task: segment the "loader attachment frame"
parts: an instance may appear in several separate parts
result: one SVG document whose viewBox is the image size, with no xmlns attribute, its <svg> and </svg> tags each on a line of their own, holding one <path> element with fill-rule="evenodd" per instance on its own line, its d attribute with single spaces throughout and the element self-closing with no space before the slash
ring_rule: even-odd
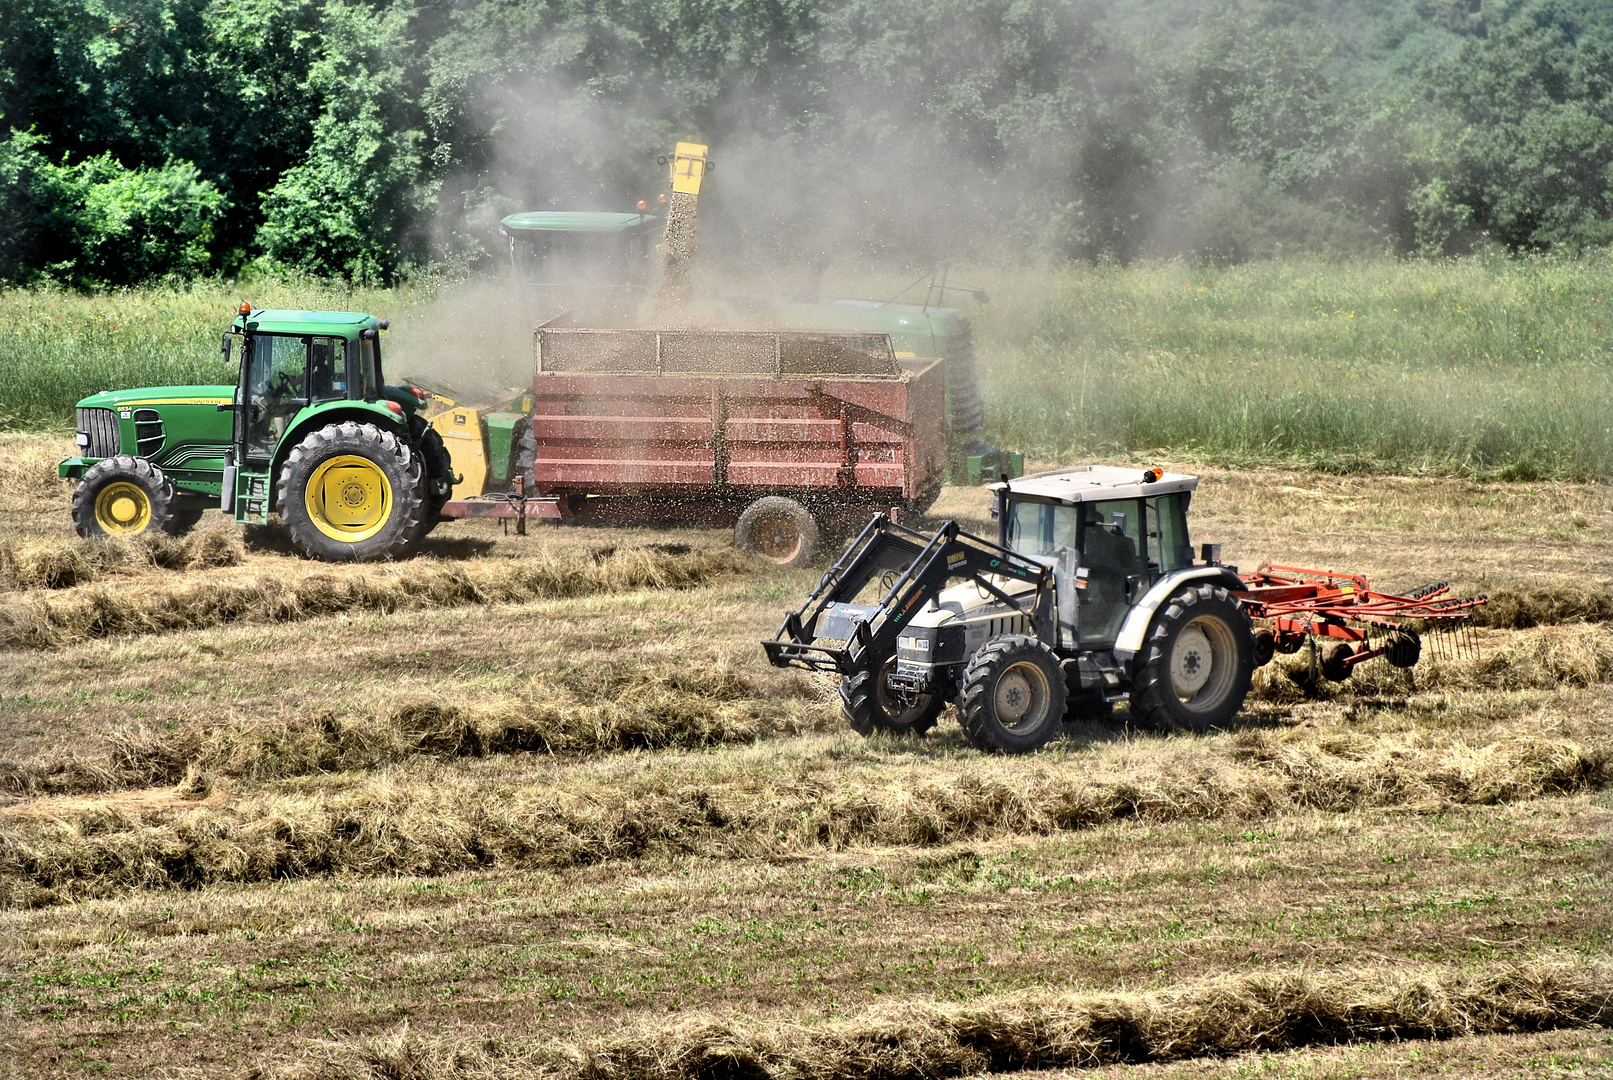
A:
<svg viewBox="0 0 1613 1080">
<path fill-rule="evenodd" d="M 772 665 L 849 675 L 857 671 L 865 656 L 893 656 L 901 629 L 953 578 L 970 580 L 1009 606 L 1027 612 L 1041 640 L 1051 641 L 1054 570 L 1048 566 L 960 529 L 956 521 L 947 521 L 932 535 L 903 526 L 884 514 L 876 514 L 837 562 L 823 576 L 801 610 L 788 612 L 775 637 L 762 643 Z M 888 571 L 899 575 L 883 592 L 876 606 L 854 621 L 851 635 L 833 645 L 817 644 L 820 620 L 833 605 L 848 604 L 879 576 Z M 1033 592 L 1010 595 L 998 582 L 1005 580 L 1032 583 Z"/>
</svg>

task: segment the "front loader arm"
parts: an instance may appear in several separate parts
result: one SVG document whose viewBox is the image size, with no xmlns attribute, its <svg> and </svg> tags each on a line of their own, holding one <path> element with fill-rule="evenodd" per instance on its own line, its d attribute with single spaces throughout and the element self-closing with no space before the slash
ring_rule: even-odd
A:
<svg viewBox="0 0 1613 1080">
<path fill-rule="evenodd" d="M 892 656 L 902 627 L 953 578 L 971 579 L 1010 607 L 1027 608 L 1034 624 L 1044 635 L 1052 618 L 1051 569 L 991 542 L 961 531 L 956 522 L 946 521 L 932 537 L 908 528 L 877 514 L 839 561 L 827 571 L 801 610 L 788 613 L 777 635 L 762 643 L 771 664 L 852 675 L 866 656 Z M 848 604 L 877 576 L 890 570 L 901 574 L 883 593 L 876 607 L 858 610 L 849 634 L 836 645 L 817 644 L 820 619 L 832 606 Z M 1012 597 L 995 582 L 997 578 L 1019 579 L 1036 584 L 1035 593 Z"/>
</svg>

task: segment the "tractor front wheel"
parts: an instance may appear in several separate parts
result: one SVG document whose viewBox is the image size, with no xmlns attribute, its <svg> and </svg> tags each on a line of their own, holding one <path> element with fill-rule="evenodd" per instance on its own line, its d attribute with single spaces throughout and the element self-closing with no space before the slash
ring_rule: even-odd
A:
<svg viewBox="0 0 1613 1080">
<path fill-rule="evenodd" d="M 853 730 L 866 737 L 882 732 L 895 735 L 912 734 L 922 735 L 934 726 L 946 700 L 940 694 L 921 694 L 908 697 L 891 692 L 886 685 L 886 677 L 895 670 L 896 660 L 894 656 L 877 665 L 866 665 L 852 675 L 842 678 L 840 690 L 842 714 Z"/>
<path fill-rule="evenodd" d="M 295 546 L 306 555 L 326 561 L 366 561 L 401 557 L 415 544 L 428 499 L 422 457 L 394 433 L 372 425 L 346 421 L 310 433 L 291 452 L 282 468 L 277 494 L 279 513 Z"/>
<path fill-rule="evenodd" d="M 1131 698 L 1131 715 L 1143 726 L 1164 730 L 1204 731 L 1227 723 L 1240 710 L 1250 687 L 1253 672 L 1255 643 L 1251 620 L 1242 607 L 1225 589 L 1207 584 L 1187 585 L 1172 596 L 1154 620 L 1140 655 Z"/>
<path fill-rule="evenodd" d="M 75 529 L 79 536 L 94 539 L 120 538 L 129 539 L 143 534 L 160 533 L 175 535 L 183 532 L 180 501 L 174 485 L 161 470 L 145 459 L 127 455 L 117 455 L 98 462 L 86 471 L 74 493 L 71 511 Z"/>
<path fill-rule="evenodd" d="M 1060 729 L 1067 709 L 1069 691 L 1057 656 L 1036 638 L 1024 635 L 1006 635 L 988 641 L 977 650 L 964 671 L 958 703 L 960 722 L 970 739 L 978 749 L 1007 754 L 1031 753 L 1049 741 Z"/>
</svg>

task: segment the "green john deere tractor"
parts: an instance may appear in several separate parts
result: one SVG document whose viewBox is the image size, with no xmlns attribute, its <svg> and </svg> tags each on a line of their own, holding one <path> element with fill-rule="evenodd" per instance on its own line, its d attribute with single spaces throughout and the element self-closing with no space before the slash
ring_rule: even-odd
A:
<svg viewBox="0 0 1613 1080">
<path fill-rule="evenodd" d="M 86 537 L 130 537 L 151 532 L 178 535 L 195 526 L 207 506 L 217 506 L 240 522 L 264 523 L 277 513 L 296 547 L 309 556 L 328 561 L 390 559 L 407 552 L 434 528 L 455 480 L 441 436 L 420 416 L 422 392 L 384 384 L 379 336 L 388 324 L 364 313 L 255 310 L 244 302 L 221 347 L 239 365 L 236 385 L 184 386 L 105 391 L 77 403 L 79 455 L 60 462 L 59 475 L 79 481 L 71 509 L 77 533 Z"/>
</svg>

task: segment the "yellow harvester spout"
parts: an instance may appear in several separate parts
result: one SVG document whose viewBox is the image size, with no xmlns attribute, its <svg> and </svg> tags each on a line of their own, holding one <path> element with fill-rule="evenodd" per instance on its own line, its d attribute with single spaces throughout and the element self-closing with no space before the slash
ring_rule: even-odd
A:
<svg viewBox="0 0 1613 1080">
<path fill-rule="evenodd" d="M 713 166 L 707 157 L 708 145 L 678 142 L 674 154 L 666 161 L 670 165 L 672 190 L 676 193 L 698 195 L 703 177 Z"/>
</svg>

